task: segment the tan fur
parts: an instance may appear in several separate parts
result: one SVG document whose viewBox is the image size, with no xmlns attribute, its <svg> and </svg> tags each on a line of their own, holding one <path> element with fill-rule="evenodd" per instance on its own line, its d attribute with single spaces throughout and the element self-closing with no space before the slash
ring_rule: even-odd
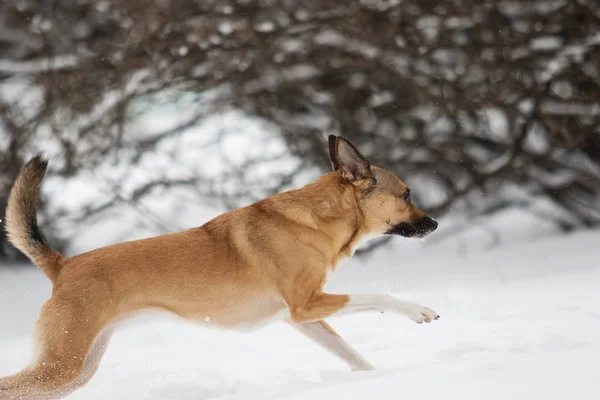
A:
<svg viewBox="0 0 600 400">
<path fill-rule="evenodd" d="M 86 358 L 95 345 L 94 357 L 98 358 L 98 342 L 103 353 L 107 339 L 98 340 L 103 329 L 118 319 L 143 309 L 154 308 L 170 311 L 186 319 L 202 323 L 210 316 L 210 324 L 226 328 L 251 327 L 285 314 L 294 322 L 319 321 L 348 304 L 349 295 L 330 295 L 322 291 L 329 270 L 334 269 L 338 261 L 351 255 L 361 238 L 373 233 L 383 233 L 393 225 L 424 214 L 413 205 L 404 203 L 400 197 L 407 187 L 392 173 L 373 167 L 369 167 L 377 183 L 373 189 L 363 178 L 350 183 L 340 170 L 323 175 L 319 180 L 302 188 L 282 193 L 237 210 L 220 215 L 202 226 L 182 232 L 114 245 L 64 259 L 54 251 L 41 245 L 30 246 L 22 217 L 32 213 L 24 209 L 36 201 L 42 174 L 37 170 L 25 167 L 12 192 L 8 210 L 10 240 L 33 259 L 55 283 L 52 296 L 43 307 L 37 322 L 39 354 L 38 363 L 19 374 L 0 380 L 0 399 L 16 398 L 25 399 L 61 397 L 87 382 L 100 360 L 93 360 L 85 372 Z M 320 330 L 338 336 L 323 320 Z"/>
<path fill-rule="evenodd" d="M 5 223 L 8 238 L 11 243 L 25 254 L 54 282 L 58 273 L 58 270 L 63 259 L 62 255 L 49 247 L 41 235 L 37 226 L 36 210 L 41 184 L 46 171 L 47 163 L 40 155 L 30 161 L 22 170 L 16 180 L 10 193 L 6 212 Z M 36 233 L 39 237 L 31 236 Z"/>
</svg>

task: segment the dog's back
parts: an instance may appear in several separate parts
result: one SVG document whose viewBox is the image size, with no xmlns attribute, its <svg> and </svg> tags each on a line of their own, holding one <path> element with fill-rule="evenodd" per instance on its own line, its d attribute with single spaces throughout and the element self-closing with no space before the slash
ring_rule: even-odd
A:
<svg viewBox="0 0 600 400">
<path fill-rule="evenodd" d="M 297 280 L 317 280 L 319 284 L 324 283 L 328 269 L 335 265 L 337 255 L 330 249 L 344 246 L 338 242 L 351 240 L 338 233 L 337 228 L 349 231 L 341 219 L 339 226 L 332 222 L 344 207 L 340 205 L 339 194 L 330 196 L 331 202 L 323 201 L 325 192 L 344 188 L 330 183 L 336 178 L 332 172 L 317 182 L 304 188 L 280 194 L 240 209 L 223 214 L 200 227 L 181 232 L 117 244 L 91 251 L 65 259 L 55 279 L 55 290 L 61 296 L 69 297 L 85 292 L 87 297 L 106 313 L 108 302 L 116 315 L 126 314 L 150 307 L 168 310 L 188 319 L 203 321 L 208 316 L 211 324 L 226 327 L 258 325 L 286 307 L 285 303 L 278 294 L 284 285 Z"/>
</svg>

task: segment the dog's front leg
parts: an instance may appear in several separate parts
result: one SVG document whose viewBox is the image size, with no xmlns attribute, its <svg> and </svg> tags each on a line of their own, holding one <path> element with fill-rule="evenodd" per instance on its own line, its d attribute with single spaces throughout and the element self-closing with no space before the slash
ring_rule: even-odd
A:
<svg viewBox="0 0 600 400">
<path fill-rule="evenodd" d="M 356 312 L 367 311 L 392 312 L 410 319 L 418 323 L 429 322 L 440 318 L 438 314 L 429 308 L 419 304 L 401 300 L 389 295 L 373 294 L 362 294 L 360 295 L 350 295 L 348 303 L 337 313 L 339 315 L 352 313 Z"/>
<path fill-rule="evenodd" d="M 439 319 L 439 315 L 432 310 L 424 306 L 418 304 L 400 300 L 388 295 L 374 294 L 352 295 L 334 295 L 321 292 L 317 292 L 308 297 L 308 299 L 297 298 L 288 300 L 291 317 L 294 322 L 303 322 L 320 320 L 330 316 L 346 315 L 352 313 L 369 311 L 388 312 L 392 312 L 406 317 L 418 323 L 429 322 Z"/>
<path fill-rule="evenodd" d="M 365 371 L 374 370 L 374 367 L 359 353 L 355 350 L 329 326 L 326 322 L 321 320 L 313 322 L 295 323 L 291 321 L 287 321 L 288 324 L 315 342 L 323 348 L 341 359 L 354 371 Z"/>
</svg>

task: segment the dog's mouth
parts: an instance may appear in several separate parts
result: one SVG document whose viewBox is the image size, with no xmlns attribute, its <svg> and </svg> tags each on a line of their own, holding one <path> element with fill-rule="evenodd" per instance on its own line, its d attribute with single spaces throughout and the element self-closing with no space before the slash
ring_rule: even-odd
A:
<svg viewBox="0 0 600 400">
<path fill-rule="evenodd" d="M 436 221 L 429 217 L 423 217 L 412 223 L 403 222 L 397 225 L 386 232 L 386 234 L 395 235 L 399 235 L 404 237 L 417 238 L 423 238 L 437 229 L 438 225 Z"/>
</svg>

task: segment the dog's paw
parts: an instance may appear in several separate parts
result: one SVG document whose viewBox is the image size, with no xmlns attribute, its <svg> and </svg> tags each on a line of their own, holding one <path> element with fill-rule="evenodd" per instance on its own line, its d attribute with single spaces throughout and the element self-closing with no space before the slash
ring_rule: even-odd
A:
<svg viewBox="0 0 600 400">
<path fill-rule="evenodd" d="M 429 323 L 440 318 L 440 316 L 434 311 L 427 307 L 417 304 L 411 304 L 408 310 L 408 317 L 414 321 L 420 324 L 424 322 Z"/>
</svg>

